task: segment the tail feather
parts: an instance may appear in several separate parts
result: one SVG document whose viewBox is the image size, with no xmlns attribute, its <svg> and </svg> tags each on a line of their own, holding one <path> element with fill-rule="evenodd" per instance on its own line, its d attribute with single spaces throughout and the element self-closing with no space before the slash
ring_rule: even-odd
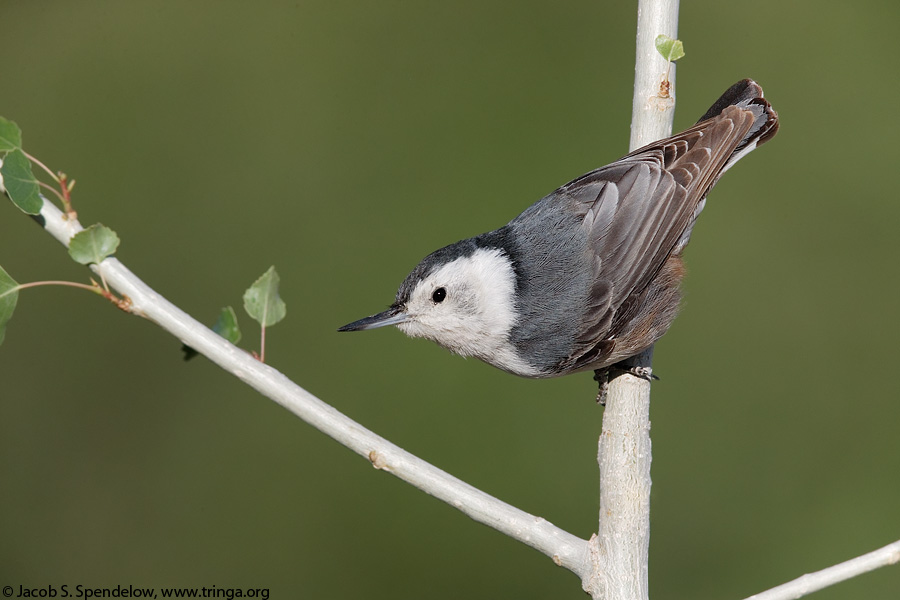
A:
<svg viewBox="0 0 900 600">
<path fill-rule="evenodd" d="M 779 125 L 777 113 L 764 98 L 762 88 L 751 79 L 744 79 L 731 86 L 710 108 L 698 122 L 698 124 L 718 117 L 732 106 L 750 110 L 754 116 L 753 123 L 725 161 L 724 165 L 706 186 L 689 223 L 675 248 L 675 254 L 680 253 L 687 244 L 697 218 L 705 206 L 707 193 L 724 173 L 744 156 L 775 135 Z M 736 112 L 732 109 L 728 112 Z"/>
<path fill-rule="evenodd" d="M 768 102 L 764 98 L 763 90 L 756 82 L 750 79 L 744 79 L 731 86 L 707 111 L 698 121 L 699 123 L 717 116 L 729 106 L 736 106 L 750 109 L 756 116 L 755 122 L 743 139 L 736 147 L 720 174 L 724 172 L 745 155 L 774 136 L 779 126 L 778 115 Z"/>
</svg>

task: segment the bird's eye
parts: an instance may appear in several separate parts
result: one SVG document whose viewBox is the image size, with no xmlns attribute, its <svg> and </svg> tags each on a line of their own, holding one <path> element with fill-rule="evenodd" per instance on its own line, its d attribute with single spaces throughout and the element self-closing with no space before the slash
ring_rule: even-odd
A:
<svg viewBox="0 0 900 600">
<path fill-rule="evenodd" d="M 447 293 L 444 287 L 439 287 L 433 292 L 432 296 L 432 300 L 436 303 L 441 303 L 446 297 Z"/>
</svg>

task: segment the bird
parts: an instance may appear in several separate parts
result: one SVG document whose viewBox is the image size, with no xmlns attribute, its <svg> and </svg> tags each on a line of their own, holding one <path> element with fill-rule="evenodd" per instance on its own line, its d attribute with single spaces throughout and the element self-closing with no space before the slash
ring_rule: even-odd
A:
<svg viewBox="0 0 900 600">
<path fill-rule="evenodd" d="M 394 300 L 386 310 L 340 327 L 341 332 L 366 330 L 393 325 L 412 338 L 426 338 L 460 356 L 472 356 L 506 372 L 529 378 L 548 378 L 593 370 L 600 387 L 599 402 L 603 401 L 611 368 L 647 375 L 623 364 L 648 348 L 666 333 L 678 312 L 685 269 L 682 255 L 708 194 L 723 173 L 751 151 L 774 136 L 779 126 L 778 116 L 755 81 L 745 78 L 728 88 L 692 128 L 640 148 L 610 164 L 584 174 L 543 197 L 501 228 L 453 243 L 426 256 L 401 283 Z"/>
</svg>

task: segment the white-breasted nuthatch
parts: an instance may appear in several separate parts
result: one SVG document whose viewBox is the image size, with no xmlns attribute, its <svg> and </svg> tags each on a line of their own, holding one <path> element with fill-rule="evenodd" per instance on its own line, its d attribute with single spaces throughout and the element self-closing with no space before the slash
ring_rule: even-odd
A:
<svg viewBox="0 0 900 600">
<path fill-rule="evenodd" d="M 355 331 L 395 325 L 409 336 L 427 338 L 457 354 L 476 358 L 518 376 L 541 378 L 594 369 L 602 382 L 610 367 L 649 348 L 668 330 L 678 310 L 684 268 L 681 256 L 710 189 L 732 164 L 777 133 L 778 117 L 755 82 L 746 78 L 730 87 L 691 129 L 647 145 L 608 165 L 585 174 L 544 197 L 502 228 L 443 247 L 424 258 L 399 287 L 395 300 L 387 310 L 341 327 L 338 331 Z"/>
</svg>

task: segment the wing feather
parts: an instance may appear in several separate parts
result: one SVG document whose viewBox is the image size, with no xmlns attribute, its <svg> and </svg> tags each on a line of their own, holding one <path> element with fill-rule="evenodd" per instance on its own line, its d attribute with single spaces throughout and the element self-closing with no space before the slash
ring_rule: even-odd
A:
<svg viewBox="0 0 900 600">
<path fill-rule="evenodd" d="M 638 300 L 669 257 L 683 249 L 707 193 L 717 180 L 735 150 L 758 120 L 758 115 L 746 107 L 728 106 L 717 116 L 702 122 L 676 136 L 648 145 L 607 166 L 587 174 L 562 187 L 558 192 L 568 195 L 584 212 L 582 223 L 594 261 L 595 274 L 573 351 L 565 363 L 567 368 L 576 369 L 598 364 L 614 354 L 617 338 L 624 333 L 639 311 Z"/>
</svg>

